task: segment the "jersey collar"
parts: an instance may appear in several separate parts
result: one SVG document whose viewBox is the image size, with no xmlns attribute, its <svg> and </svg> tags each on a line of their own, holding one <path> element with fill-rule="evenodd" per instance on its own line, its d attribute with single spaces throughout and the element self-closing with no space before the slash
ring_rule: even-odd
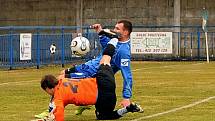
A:
<svg viewBox="0 0 215 121">
<path fill-rule="evenodd" d="M 126 43 L 130 41 L 130 37 L 127 41 L 122 41 L 124 42 L 118 41 L 120 43 Z"/>
</svg>

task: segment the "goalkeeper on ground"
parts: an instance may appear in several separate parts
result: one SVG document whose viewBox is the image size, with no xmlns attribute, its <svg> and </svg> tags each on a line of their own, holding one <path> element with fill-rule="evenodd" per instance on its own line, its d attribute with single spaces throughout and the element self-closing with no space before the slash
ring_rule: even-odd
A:
<svg viewBox="0 0 215 121">
<path fill-rule="evenodd" d="M 110 65 L 110 60 L 114 53 L 117 39 L 112 39 L 107 46 L 103 53 L 103 55 L 101 59 L 99 68 L 95 77 L 96 78 L 88 78 L 78 79 L 66 78 L 58 80 L 52 75 L 47 75 L 42 78 L 41 83 L 41 88 L 45 91 L 52 96 L 52 98 L 51 102 L 53 107 L 52 108 L 49 115 L 46 120 L 51 121 L 64 121 L 64 110 L 65 106 L 69 104 L 82 105 L 95 105 L 96 111 L 95 111 L 97 119 L 102 120 L 118 119 L 128 112 L 138 112 L 142 110 L 137 104 L 132 103 L 125 107 L 118 110 L 114 110 L 116 103 L 116 96 L 115 89 L 116 87 L 115 82 L 114 73 Z"/>
</svg>

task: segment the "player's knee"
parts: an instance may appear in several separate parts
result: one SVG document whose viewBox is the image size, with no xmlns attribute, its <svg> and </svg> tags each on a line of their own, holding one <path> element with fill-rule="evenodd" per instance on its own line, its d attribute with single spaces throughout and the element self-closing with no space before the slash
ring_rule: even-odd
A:
<svg viewBox="0 0 215 121">
<path fill-rule="evenodd" d="M 110 44 L 108 44 L 103 53 L 103 55 L 109 55 L 111 58 L 113 56 L 115 52 L 115 48 L 114 45 Z"/>
</svg>

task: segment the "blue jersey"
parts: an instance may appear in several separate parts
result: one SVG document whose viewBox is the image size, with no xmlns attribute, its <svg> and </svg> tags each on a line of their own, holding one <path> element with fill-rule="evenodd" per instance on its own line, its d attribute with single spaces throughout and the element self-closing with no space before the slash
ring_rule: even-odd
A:
<svg viewBox="0 0 215 121">
<path fill-rule="evenodd" d="M 77 65 L 75 66 L 76 72 L 83 73 L 85 77 L 94 77 L 97 72 L 99 68 L 99 64 L 102 57 L 102 53 L 101 52 L 96 58 L 86 62 L 86 63 L 79 65 Z M 110 40 L 109 38 L 104 36 L 100 36 L 99 41 L 100 39 L 100 43 L 102 47 L 102 51 L 103 53 L 103 51 L 107 45 L 107 44 Z"/>
<path fill-rule="evenodd" d="M 102 54 L 101 54 L 96 57 L 96 58 L 86 62 L 86 63 L 78 65 L 75 66 L 76 72 L 83 73 L 84 75 L 84 77 L 94 77 L 97 72 L 99 68 L 99 64 L 102 57 Z M 73 77 L 72 75 L 71 78 Z"/>
<path fill-rule="evenodd" d="M 132 94 L 132 76 L 130 64 L 131 60 L 130 45 L 130 40 L 129 40 L 125 42 L 118 42 L 117 47 L 116 45 L 116 49 L 115 53 L 116 52 L 113 56 L 111 62 L 111 66 L 114 72 L 115 73 L 120 70 L 121 70 L 121 73 L 124 81 L 123 82 L 123 98 L 131 98 Z"/>
<path fill-rule="evenodd" d="M 111 62 L 111 66 L 114 72 L 115 73 L 120 70 L 122 70 L 121 71 L 123 78 L 123 98 L 131 98 L 132 94 L 132 76 L 130 66 L 131 59 L 130 61 L 131 56 L 130 49 L 130 40 L 129 40 L 125 42 L 118 42 L 115 53 L 112 58 Z M 102 57 L 102 54 L 101 54 L 94 59 L 87 62 L 83 64 L 79 65 L 76 66 L 76 71 L 82 73 L 83 73 L 87 76 L 85 77 L 94 77 L 98 70 L 100 61 Z M 108 37 L 102 36 L 100 38 L 100 43 L 103 49 L 107 46 L 107 44 L 110 40 Z"/>
</svg>

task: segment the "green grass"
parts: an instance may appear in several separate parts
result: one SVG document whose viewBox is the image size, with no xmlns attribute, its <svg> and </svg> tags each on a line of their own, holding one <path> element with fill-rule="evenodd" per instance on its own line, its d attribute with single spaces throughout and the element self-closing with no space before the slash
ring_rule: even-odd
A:
<svg viewBox="0 0 215 121">
<path fill-rule="evenodd" d="M 143 113 L 132 113 L 118 120 L 127 120 L 140 119 L 144 121 L 215 121 L 215 99 L 212 99 L 200 104 L 179 110 L 145 119 L 143 119 L 154 114 L 160 113 L 185 106 L 201 100 L 206 99 L 215 95 L 215 62 L 211 62 L 208 64 L 205 62 L 137 62 L 132 62 L 133 84 L 133 96 L 132 100 L 139 103 L 144 108 L 145 112 Z M 49 73 L 57 75 L 63 69 L 59 66 L 50 66 L 48 67 L 43 67 L 40 69 L 21 69 L 8 71 L 4 70 L 0 70 L 0 106 L 1 104 L 0 113 L 1 121 L 28 121 L 34 118 L 34 115 L 39 113 L 47 109 L 49 100 L 49 96 L 40 88 L 39 82 L 42 76 Z M 66 107 L 65 116 L 65 121 L 90 120 L 95 120 L 94 109 L 88 110 L 83 113 L 82 116 L 75 116 L 74 112 L 77 107 L 70 105 Z M 122 83 L 122 78 L 120 73 L 116 73 L 117 92 L 118 102 L 121 101 Z M 120 106 L 115 107 L 119 108 Z"/>
</svg>

